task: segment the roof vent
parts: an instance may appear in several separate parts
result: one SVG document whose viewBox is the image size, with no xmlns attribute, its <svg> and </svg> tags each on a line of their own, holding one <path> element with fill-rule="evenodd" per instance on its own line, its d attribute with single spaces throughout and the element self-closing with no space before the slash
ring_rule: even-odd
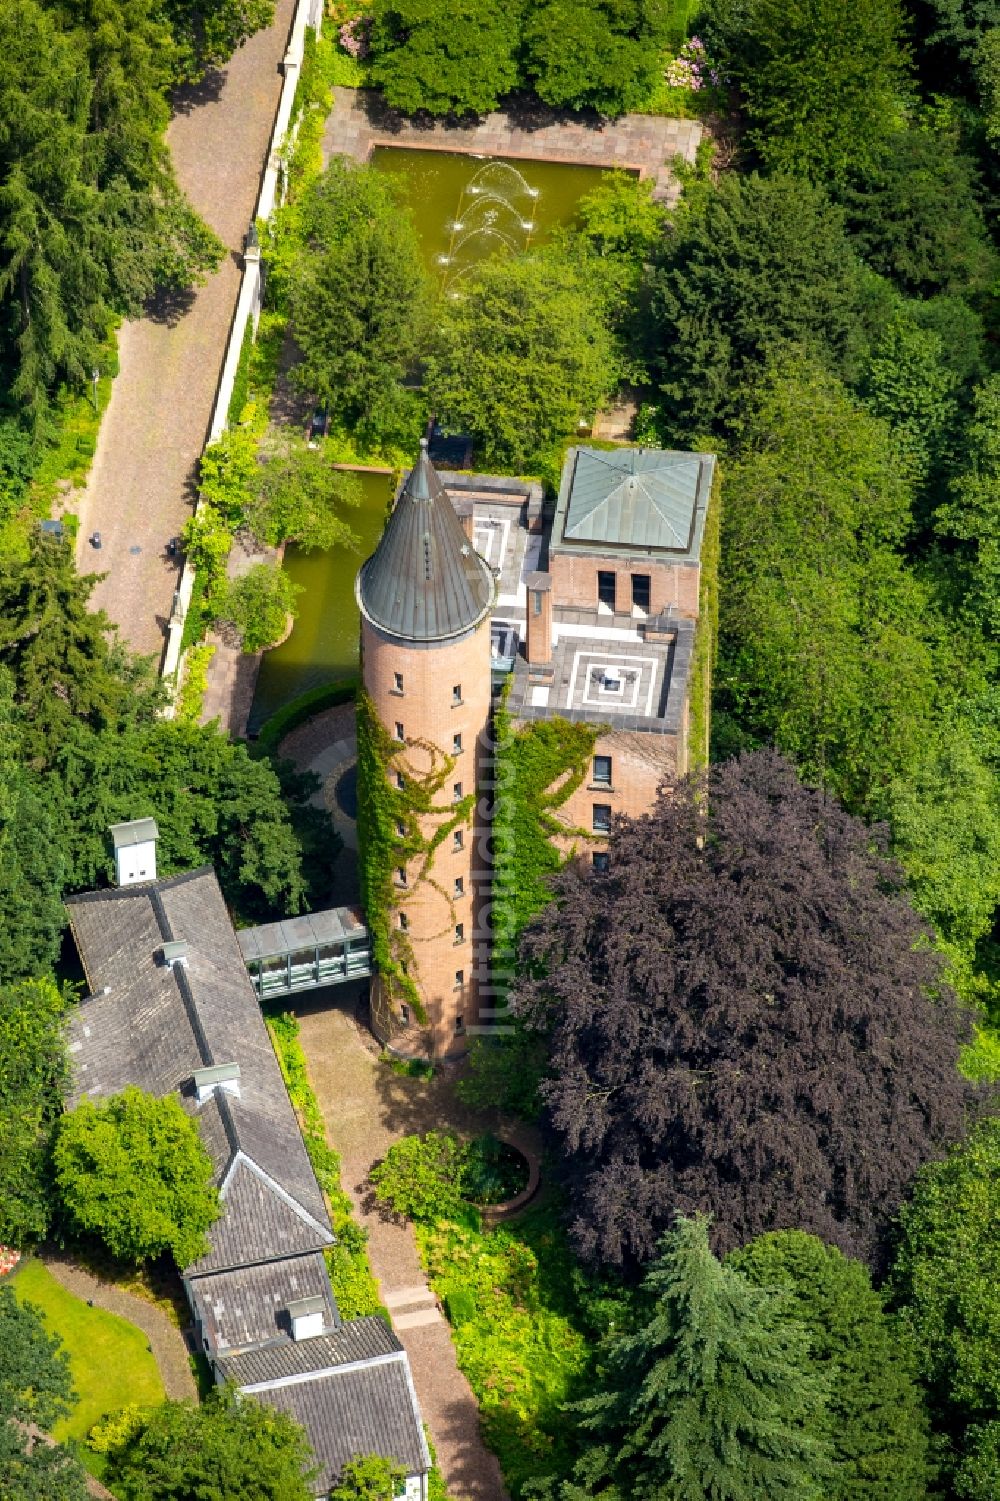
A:
<svg viewBox="0 0 1000 1501">
<path fill-rule="evenodd" d="M 324 1316 L 327 1306 L 326 1299 L 321 1295 L 317 1295 L 288 1303 L 287 1311 L 290 1319 L 293 1339 L 299 1341 L 320 1335 L 324 1332 Z"/>
<path fill-rule="evenodd" d="M 178 965 L 185 968 L 188 964 L 188 943 L 182 940 L 164 942 L 161 949 L 162 962 L 166 967 L 173 968 Z"/>
<path fill-rule="evenodd" d="M 193 1079 L 198 1105 L 204 1104 L 218 1088 L 226 1093 L 239 1098 L 241 1073 L 239 1065 L 235 1063 L 208 1066 L 194 1072 Z"/>
<path fill-rule="evenodd" d="M 115 856 L 116 884 L 121 887 L 156 879 L 156 842 L 158 838 L 157 825 L 151 817 L 110 826 Z"/>
</svg>

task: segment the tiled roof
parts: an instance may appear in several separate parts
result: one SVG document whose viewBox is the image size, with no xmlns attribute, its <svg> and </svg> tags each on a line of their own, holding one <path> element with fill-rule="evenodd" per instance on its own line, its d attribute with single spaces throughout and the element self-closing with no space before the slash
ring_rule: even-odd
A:
<svg viewBox="0 0 1000 1501">
<path fill-rule="evenodd" d="M 70 921 L 93 995 L 72 1015 L 70 1052 L 74 1067 L 75 1099 L 86 1093 L 104 1097 L 132 1083 L 158 1096 L 180 1091 L 185 1108 L 202 1119 L 202 1133 L 226 1201 L 226 1212 L 210 1233 L 211 1252 L 191 1270 L 205 1271 L 304 1251 L 332 1243 L 327 1213 L 215 875 L 207 869 L 139 887 L 104 891 L 69 899 Z M 232 1061 L 240 1065 L 239 1096 L 219 1090 L 199 1110 L 189 1086 L 195 1070 Z M 167 967 L 157 957 L 164 941 L 186 940 L 186 963 Z"/>
<path fill-rule="evenodd" d="M 304 1426 L 310 1438 L 320 1473 L 315 1483 L 316 1490 L 325 1494 L 351 1460 L 375 1453 L 397 1461 L 411 1474 L 429 1470 L 429 1458 L 419 1410 L 405 1353 L 400 1352 L 355 1364 L 346 1364 L 309 1375 L 287 1378 L 280 1384 L 248 1389 L 255 1398 L 289 1414 Z M 304 1349 L 315 1341 L 302 1341 L 299 1348 Z"/>
<path fill-rule="evenodd" d="M 339 1319 L 322 1253 L 312 1252 L 304 1256 L 288 1257 L 276 1262 L 213 1273 L 189 1278 L 189 1289 L 199 1322 L 213 1349 L 225 1356 L 259 1344 L 291 1344 L 290 1321 L 286 1313 L 290 1304 L 306 1297 L 321 1298 L 325 1306 L 324 1328 L 332 1332 L 339 1327 Z"/>
<path fill-rule="evenodd" d="M 242 1387 L 281 1381 L 293 1376 L 365 1361 L 400 1352 L 403 1346 L 381 1316 L 367 1316 L 342 1325 L 333 1332 L 298 1341 L 288 1337 L 257 1349 L 223 1357 L 217 1364 L 225 1378 Z"/>
<path fill-rule="evenodd" d="M 406 640 L 426 642 L 449 639 L 468 631 L 488 614 L 494 600 L 495 586 L 492 573 L 467 540 L 448 496 L 424 449 L 405 482 L 374 554 L 364 563 L 357 577 L 356 592 L 361 612 L 378 628 Z"/>
</svg>

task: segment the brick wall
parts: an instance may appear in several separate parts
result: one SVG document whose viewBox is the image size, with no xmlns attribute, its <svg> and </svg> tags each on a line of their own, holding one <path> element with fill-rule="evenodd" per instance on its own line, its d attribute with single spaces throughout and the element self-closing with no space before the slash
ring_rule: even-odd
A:
<svg viewBox="0 0 1000 1501">
<path fill-rule="evenodd" d="M 491 699 L 489 620 L 461 640 L 421 648 L 384 635 L 362 619 L 363 682 L 387 733 L 394 739 L 401 724 L 405 747 L 394 759 L 394 767 L 422 776 L 455 761 L 433 803 L 444 811 L 421 818 L 421 833 L 428 841 L 447 818 L 459 782 L 462 798 L 476 791 L 482 780 Z M 406 917 L 406 938 L 412 950 L 408 973 L 422 998 L 430 1022 L 426 1028 L 404 1023 L 398 1006 L 388 1003 L 379 986 L 373 986 L 373 1022 L 385 1040 L 392 1020 L 394 1046 L 407 1053 L 457 1056 L 468 1049 L 467 1033 L 477 1022 L 478 1005 L 476 929 L 484 887 L 479 849 L 481 832 L 475 810 L 461 830 L 461 849 L 449 833 L 435 851 L 429 871 L 420 878 L 425 855 L 412 858 L 405 867 L 407 882 L 394 885 L 395 905 L 388 918 L 395 927 Z M 461 736 L 461 751 L 453 750 L 455 735 Z M 454 703 L 454 688 L 461 687 L 461 702 Z M 464 891 L 456 895 L 455 880 L 461 879 Z M 456 972 L 462 971 L 462 984 L 456 984 Z M 460 923 L 463 936 L 455 938 Z"/>
<path fill-rule="evenodd" d="M 680 614 L 692 618 L 698 617 L 700 568 L 697 563 L 662 563 L 644 558 L 627 561 L 615 558 L 582 556 L 563 552 L 552 552 L 549 560 L 554 608 L 596 609 L 598 601 L 598 572 L 614 572 L 616 576 L 616 608 L 618 613 L 627 614 L 632 610 L 631 574 L 647 574 L 650 578 L 650 614 L 657 615 L 673 605 Z"/>
<path fill-rule="evenodd" d="M 612 813 L 637 817 L 651 810 L 661 785 L 672 786 L 683 772 L 683 763 L 678 768 L 678 756 L 682 749 L 676 737 L 642 732 L 610 730 L 598 735 L 593 755 L 611 757 L 611 788 L 594 784 L 592 764 L 590 774 L 581 786 L 554 815 L 569 827 L 593 833 L 595 805 L 610 806 Z M 606 841 L 599 836 L 590 841 L 569 835 L 561 844 L 565 854 L 575 843 L 579 852 L 586 853 L 606 848 Z"/>
</svg>

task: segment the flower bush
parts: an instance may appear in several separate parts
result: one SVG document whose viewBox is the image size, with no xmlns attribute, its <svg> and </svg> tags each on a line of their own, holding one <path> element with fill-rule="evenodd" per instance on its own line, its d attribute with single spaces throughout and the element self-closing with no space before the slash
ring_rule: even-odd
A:
<svg viewBox="0 0 1000 1501">
<path fill-rule="evenodd" d="M 0 1246 L 0 1277 L 10 1274 L 18 1264 L 21 1254 L 18 1250 L 4 1246 Z"/>
<path fill-rule="evenodd" d="M 341 46 L 353 59 L 362 60 L 368 56 L 371 19 L 369 16 L 357 16 L 343 23 L 339 28 L 338 37 Z"/>
<path fill-rule="evenodd" d="M 683 88 L 698 92 L 707 85 L 719 86 L 723 80 L 719 71 L 710 63 L 705 46 L 699 37 L 693 35 L 682 47 L 679 53 L 670 63 L 665 72 L 665 81 L 669 87 Z"/>
</svg>

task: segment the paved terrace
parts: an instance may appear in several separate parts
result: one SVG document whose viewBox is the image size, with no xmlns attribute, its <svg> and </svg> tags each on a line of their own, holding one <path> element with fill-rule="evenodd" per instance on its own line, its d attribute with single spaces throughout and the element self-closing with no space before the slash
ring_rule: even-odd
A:
<svg viewBox="0 0 1000 1501">
<path fill-rule="evenodd" d="M 335 103 L 327 123 L 324 141 L 325 160 L 338 153 L 365 162 L 376 146 L 403 147 L 631 170 L 655 179 L 654 197 L 673 202 L 680 192 L 671 165 L 677 155 L 692 163 L 702 134 L 701 122 L 630 114 L 595 127 L 539 110 L 532 113 L 495 112 L 477 124 L 417 123 L 387 110 L 372 92 L 342 88 L 334 89 Z"/>
</svg>

